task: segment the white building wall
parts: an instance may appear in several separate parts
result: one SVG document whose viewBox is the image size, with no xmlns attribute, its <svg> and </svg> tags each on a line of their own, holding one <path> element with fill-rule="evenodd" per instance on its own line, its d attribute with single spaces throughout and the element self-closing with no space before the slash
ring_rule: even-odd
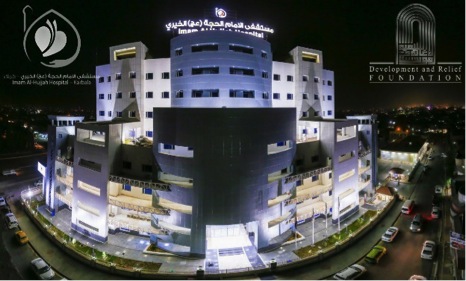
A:
<svg viewBox="0 0 466 281">
<path fill-rule="evenodd" d="M 272 107 L 295 107 L 296 105 L 295 81 L 294 64 L 291 63 L 277 62 L 274 61 L 272 65 L 272 72 L 269 76 L 269 78 L 272 82 L 272 93 L 270 93 L 270 98 L 272 101 Z M 279 76 L 279 80 L 275 80 L 274 78 L 275 74 Z M 274 98 L 274 94 L 279 94 L 279 98 Z M 288 76 L 290 76 L 292 81 L 288 81 Z M 288 94 L 291 94 L 291 99 L 289 99 Z"/>
<path fill-rule="evenodd" d="M 96 121 L 107 121 L 112 120 L 113 116 L 113 110 L 115 102 L 115 93 L 112 92 L 111 82 L 112 78 L 109 64 L 96 67 Z"/>
</svg>

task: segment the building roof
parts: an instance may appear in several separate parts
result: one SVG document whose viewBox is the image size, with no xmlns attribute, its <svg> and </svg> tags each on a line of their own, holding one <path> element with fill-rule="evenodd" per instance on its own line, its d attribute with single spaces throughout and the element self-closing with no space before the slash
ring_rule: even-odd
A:
<svg viewBox="0 0 466 281">
<path fill-rule="evenodd" d="M 384 195 L 393 196 L 393 195 L 389 187 L 385 186 L 383 186 L 379 187 L 376 191 L 376 193 L 382 194 Z"/>
</svg>

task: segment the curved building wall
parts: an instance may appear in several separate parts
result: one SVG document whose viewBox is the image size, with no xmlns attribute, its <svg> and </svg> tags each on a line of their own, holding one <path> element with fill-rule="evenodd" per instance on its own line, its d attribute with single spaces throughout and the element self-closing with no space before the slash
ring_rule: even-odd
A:
<svg viewBox="0 0 466 281">
<path fill-rule="evenodd" d="M 271 181 L 269 175 L 289 169 L 295 152 L 295 108 L 236 108 L 232 109 L 200 108 L 154 108 L 154 154 L 163 172 L 185 177 L 192 178 L 192 220 L 190 232 L 191 254 L 204 256 L 206 248 L 206 225 L 224 225 L 254 222 L 257 223 L 257 245 L 259 249 L 269 246 L 270 240 L 288 229 L 277 226 L 269 226 L 269 222 L 279 217 L 292 212 L 290 207 L 280 208 L 281 204 L 269 207 L 267 201 L 281 195 L 281 187 L 269 188 L 278 184 L 279 178 Z M 159 150 L 159 143 L 187 146 L 193 148 L 193 158 L 188 158 L 162 154 Z M 272 154 L 268 152 L 268 145 L 289 140 L 289 148 Z M 172 213 L 168 219 L 172 222 L 177 222 Z"/>
<path fill-rule="evenodd" d="M 267 41 L 245 34 L 227 31 L 206 31 L 176 37 L 171 40 L 171 91 L 172 107 L 271 107 L 271 100 L 272 55 L 270 45 Z"/>
</svg>

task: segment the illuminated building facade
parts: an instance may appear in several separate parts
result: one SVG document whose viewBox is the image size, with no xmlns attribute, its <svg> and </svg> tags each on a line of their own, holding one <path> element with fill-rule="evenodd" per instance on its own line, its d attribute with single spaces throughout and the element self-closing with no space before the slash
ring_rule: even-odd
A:
<svg viewBox="0 0 466 281">
<path fill-rule="evenodd" d="M 57 192 L 61 199 L 47 204 L 53 211 L 67 206 L 72 209 L 72 229 L 105 243 L 109 234 L 121 231 L 142 235 L 156 234 L 160 248 L 182 255 L 203 256 L 209 249 L 250 246 L 259 251 L 278 247 L 290 236 L 295 225 L 306 222 L 316 216 L 330 216 L 335 224 L 358 211 L 360 195 L 375 193 L 375 120 L 373 116 L 364 116 L 351 119 L 334 119 L 334 72 L 323 69 L 323 55 L 321 51 L 296 46 L 290 53 L 291 62 L 273 62 L 270 42 L 239 32 L 212 30 L 177 36 L 171 40 L 170 58 L 154 59 L 146 58 L 147 48 L 139 42 L 110 47 L 110 64 L 96 67 L 97 121 L 76 124 L 73 161 L 68 161 L 68 175 L 48 175 L 59 179 L 44 192 Z M 58 154 L 55 162 L 63 161 Z M 68 199 L 61 195 L 65 189 Z"/>
</svg>

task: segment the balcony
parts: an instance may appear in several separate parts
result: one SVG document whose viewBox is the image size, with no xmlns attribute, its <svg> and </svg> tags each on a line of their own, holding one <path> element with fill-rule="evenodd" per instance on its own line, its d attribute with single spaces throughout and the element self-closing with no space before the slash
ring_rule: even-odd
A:
<svg viewBox="0 0 466 281">
<path fill-rule="evenodd" d="M 320 201 L 315 201 L 305 205 L 301 204 L 297 206 L 297 219 L 298 221 L 308 219 L 306 218 L 311 218 L 313 215 L 318 214 L 325 214 L 327 213 L 326 206 L 328 210 L 332 205 L 331 202 L 326 202 L 322 201 L 318 200 Z"/>
<path fill-rule="evenodd" d="M 155 228 L 151 226 L 150 218 L 145 218 L 136 214 L 133 215 L 129 214 L 119 214 L 115 215 L 111 214 L 109 215 L 108 224 L 110 229 L 115 229 L 122 228 L 135 231 L 142 233 L 164 234 L 163 230 Z"/>
<path fill-rule="evenodd" d="M 291 194 L 283 194 L 281 195 L 276 197 L 276 198 L 269 200 L 268 201 L 268 206 L 269 208 L 282 202 L 290 198 L 291 196 Z"/>
<path fill-rule="evenodd" d="M 273 227 L 286 220 L 287 220 L 293 216 L 295 212 L 295 209 L 291 210 L 287 213 L 268 222 L 268 226 L 269 228 Z"/>
<path fill-rule="evenodd" d="M 150 200 L 141 199 L 123 195 L 117 196 L 109 196 L 108 203 L 115 206 L 146 213 L 154 213 L 162 215 L 169 215 L 170 211 L 160 208 L 156 208 L 152 206 L 152 201 Z"/>
<path fill-rule="evenodd" d="M 358 190 L 360 191 L 362 190 L 369 185 L 370 181 L 369 179 L 365 180 L 359 180 L 358 185 Z"/>
<path fill-rule="evenodd" d="M 270 183 L 276 181 L 280 179 L 288 176 L 292 174 L 292 172 L 288 172 L 288 170 L 286 171 L 280 171 L 273 173 L 269 174 L 268 177 L 268 182 Z"/>
<path fill-rule="evenodd" d="M 164 229 L 185 235 L 190 235 L 191 233 L 191 229 L 174 225 L 163 221 L 161 221 L 159 219 L 158 226 Z"/>
<path fill-rule="evenodd" d="M 171 201 L 163 198 L 159 198 L 159 200 L 158 205 L 161 207 L 172 210 L 177 211 L 182 213 L 191 215 L 192 213 L 192 206 L 182 204 Z"/>
<path fill-rule="evenodd" d="M 67 176 L 63 177 L 57 174 L 56 177 L 56 178 L 58 181 L 59 182 L 66 185 L 66 186 L 71 188 L 72 190 L 73 188 L 73 176 L 65 175 Z"/>
<path fill-rule="evenodd" d="M 65 159 L 66 158 L 64 158 L 57 156 L 56 158 L 56 162 L 57 161 L 67 166 L 73 167 L 73 162 Z"/>
<path fill-rule="evenodd" d="M 109 177 L 109 181 L 117 183 L 125 184 L 129 184 L 133 186 L 144 188 L 150 188 L 156 190 L 167 191 L 171 191 L 170 186 L 169 184 L 145 181 L 141 180 L 132 179 L 114 175 L 110 175 Z"/>
<path fill-rule="evenodd" d="M 58 193 L 60 192 L 55 192 L 55 197 L 59 200 L 67 205 L 71 208 L 72 207 L 72 203 L 73 195 L 72 191 L 69 191 L 64 194 Z"/>
<path fill-rule="evenodd" d="M 297 195 L 294 201 L 299 202 L 301 202 L 311 198 L 316 197 L 329 191 L 332 189 L 332 184 L 330 183 L 325 185 L 320 184 L 311 186 L 307 185 L 298 186 L 297 189 Z"/>
<path fill-rule="evenodd" d="M 193 186 L 193 181 L 192 179 L 183 177 L 177 176 L 162 172 L 159 172 L 159 180 L 163 182 L 168 184 L 172 184 L 178 186 L 186 188 L 192 188 Z"/>
<path fill-rule="evenodd" d="M 316 175 L 320 175 L 321 174 L 332 170 L 331 166 L 326 166 L 313 170 L 309 171 L 299 174 L 290 176 L 285 179 L 285 183 L 295 182 L 299 180 L 303 180 L 307 178 L 309 178 Z"/>
<path fill-rule="evenodd" d="M 364 167 L 359 167 L 358 172 L 359 176 L 360 175 L 368 171 L 369 169 L 370 171 L 371 166 L 369 165 Z"/>
<path fill-rule="evenodd" d="M 318 137 L 316 136 L 311 137 L 305 136 L 297 138 L 296 143 L 301 143 L 312 142 L 319 141 Z"/>
</svg>

